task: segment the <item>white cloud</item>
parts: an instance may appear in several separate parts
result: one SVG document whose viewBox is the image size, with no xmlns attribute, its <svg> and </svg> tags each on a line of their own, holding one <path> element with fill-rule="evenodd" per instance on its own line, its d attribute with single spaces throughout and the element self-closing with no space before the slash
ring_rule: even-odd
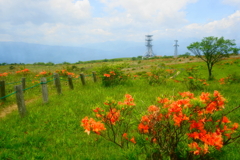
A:
<svg viewBox="0 0 240 160">
<path fill-rule="evenodd" d="M 208 36 L 215 36 L 219 37 L 223 36 L 228 39 L 235 39 L 237 43 L 240 43 L 239 39 L 240 39 L 239 33 L 238 35 L 237 33 L 239 32 L 240 24 L 240 9 L 233 14 L 229 16 L 218 21 L 213 21 L 206 24 L 201 25 L 196 23 L 188 25 L 182 28 L 182 32 L 178 33 L 183 37 L 195 37 L 202 38 Z"/>
<path fill-rule="evenodd" d="M 92 15 L 92 10 L 98 6 L 91 7 L 93 1 L 89 0 L 26 0 L 22 1 L 16 0 L 0 0 L 0 33 L 1 37 L 0 41 L 20 41 L 46 44 L 65 45 L 77 45 L 88 42 L 99 42 L 113 40 L 140 41 L 144 41 L 144 34 L 153 34 L 155 39 L 168 37 L 172 38 L 181 37 L 197 37 L 201 38 L 205 36 L 227 36 L 236 39 L 240 26 L 240 10 L 231 15 L 218 21 L 213 20 L 205 24 L 195 23 L 191 24 L 186 18 L 185 10 L 188 4 L 197 2 L 199 0 L 111 0 L 99 0 L 105 8 L 99 12 L 107 13 L 97 17 L 97 14 Z M 225 3 L 240 4 L 239 0 L 218 0 Z"/>
<path fill-rule="evenodd" d="M 26 0 L 22 1 L 16 0 L 11 0 L 5 1 L 1 0 L 0 3 L 1 8 L 0 11 L 1 11 L 0 20 L 2 22 L 9 22 L 15 25 L 23 24 L 29 22 L 40 25 L 44 23 L 80 23 L 86 21 L 90 16 L 91 12 L 91 8 L 90 4 L 88 0 L 85 0 L 74 2 L 71 0 Z"/>
</svg>

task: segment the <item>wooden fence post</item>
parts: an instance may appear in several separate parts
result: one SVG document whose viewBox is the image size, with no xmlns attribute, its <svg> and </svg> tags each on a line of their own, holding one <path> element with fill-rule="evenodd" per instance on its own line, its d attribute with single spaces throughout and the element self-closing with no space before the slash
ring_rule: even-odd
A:
<svg viewBox="0 0 240 160">
<path fill-rule="evenodd" d="M 74 88 L 72 80 L 72 76 L 70 75 L 68 75 L 68 80 L 69 88 L 73 90 Z"/>
<path fill-rule="evenodd" d="M 19 113 L 21 117 L 24 117 L 26 115 L 27 111 L 25 105 L 23 92 L 22 85 L 18 85 L 16 86 L 15 87 L 16 93 L 16 97 L 18 108 Z"/>
<path fill-rule="evenodd" d="M 22 87 L 24 93 L 25 91 L 24 90 L 26 86 L 26 78 L 24 76 L 22 79 Z"/>
<path fill-rule="evenodd" d="M 82 84 L 85 85 L 86 84 L 85 81 L 85 77 L 83 73 L 81 73 L 80 76 Z"/>
<path fill-rule="evenodd" d="M 5 90 L 5 81 L 0 81 L 0 98 L 5 96 L 6 95 Z M 6 98 L 1 99 L 4 100 L 6 100 Z"/>
<path fill-rule="evenodd" d="M 48 92 L 47 85 L 47 81 L 45 77 L 42 77 L 41 80 L 42 92 L 43 102 L 46 103 L 48 102 Z"/>
<path fill-rule="evenodd" d="M 97 82 L 96 72 L 94 70 L 92 73 L 93 77 L 93 81 L 96 82 Z"/>
<path fill-rule="evenodd" d="M 61 85 L 59 75 L 56 73 L 54 73 L 55 84 L 57 89 L 58 94 L 61 94 L 62 93 L 61 89 Z"/>
</svg>

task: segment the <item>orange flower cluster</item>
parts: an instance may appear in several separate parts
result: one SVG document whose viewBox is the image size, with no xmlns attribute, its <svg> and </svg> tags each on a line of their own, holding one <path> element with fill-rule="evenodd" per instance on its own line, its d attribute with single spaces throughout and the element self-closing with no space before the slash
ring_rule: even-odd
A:
<svg viewBox="0 0 240 160">
<path fill-rule="evenodd" d="M 17 74 L 22 73 L 24 73 L 25 74 L 30 72 L 30 70 L 26 68 L 25 69 L 18 71 L 16 71 Z"/>
<path fill-rule="evenodd" d="M 109 74 L 104 74 L 104 77 L 110 77 L 115 75 L 117 74 L 113 71 L 110 71 Z"/>
<path fill-rule="evenodd" d="M 104 74 L 104 77 L 110 77 L 112 75 L 108 74 Z"/>
<path fill-rule="evenodd" d="M 92 131 L 99 135 L 100 135 L 100 132 L 104 130 L 106 130 L 106 129 L 103 123 L 99 122 L 96 122 L 94 119 L 90 118 L 90 119 L 87 117 L 86 117 L 82 119 L 81 124 L 85 130 L 85 131 L 89 136 L 90 132 L 91 131 Z"/>
<path fill-rule="evenodd" d="M 124 102 L 118 102 L 118 105 L 122 105 L 131 106 L 135 106 L 134 99 L 130 94 L 125 94 L 125 98 Z"/>
<path fill-rule="evenodd" d="M 198 98 L 195 98 L 193 93 L 189 92 L 185 92 L 179 93 L 183 99 L 174 100 L 170 100 L 167 98 L 158 98 L 158 101 L 162 107 L 161 108 L 157 106 L 153 105 L 149 106 L 148 110 L 148 114 L 143 116 L 140 123 L 138 127 L 139 132 L 143 134 L 147 134 L 152 136 L 152 139 L 156 139 L 156 143 L 158 142 L 159 134 L 166 126 L 166 124 L 172 123 L 169 121 L 173 121 L 174 126 L 179 127 L 185 126 L 189 126 L 190 133 L 185 134 L 194 141 L 188 145 L 192 150 L 192 152 L 196 155 L 209 153 L 208 148 L 211 146 L 215 147 L 218 150 L 222 148 L 224 143 L 224 138 L 230 139 L 232 135 L 238 127 L 237 123 L 230 125 L 231 121 L 225 116 L 222 117 L 221 120 L 215 121 L 212 120 L 211 115 L 218 111 L 222 110 L 224 108 L 225 100 L 221 94 L 217 90 L 212 94 L 203 92 Z M 199 106 L 194 104 L 197 101 L 202 104 Z M 214 125 L 210 127 L 210 125 Z"/>
<path fill-rule="evenodd" d="M 96 113 L 95 114 L 96 118 L 100 121 L 98 122 L 97 123 L 94 119 L 86 117 L 81 120 L 81 125 L 85 130 L 86 134 L 90 134 L 90 130 L 97 134 L 116 144 L 121 147 L 126 146 L 123 144 L 130 142 L 136 145 L 136 141 L 134 137 L 130 138 L 129 138 L 127 133 L 128 129 L 129 128 L 125 126 L 129 126 L 130 121 L 124 121 L 124 119 L 131 115 L 130 114 L 135 105 L 134 100 L 134 99 L 131 95 L 127 94 L 126 93 L 124 101 L 122 102 L 118 102 L 118 103 L 114 100 L 108 100 L 104 102 L 105 106 L 104 105 L 105 109 L 102 109 L 98 107 L 92 110 Z M 106 129 L 106 133 L 100 132 Z"/>
<path fill-rule="evenodd" d="M 35 78 L 38 77 L 43 76 L 52 75 L 52 73 L 50 72 L 45 71 L 41 71 L 40 73 L 35 76 Z"/>
<path fill-rule="evenodd" d="M 225 80 L 227 80 L 225 78 L 221 78 L 220 80 L 219 78 L 219 83 L 221 84 L 225 84 Z"/>
<path fill-rule="evenodd" d="M 75 76 L 75 74 L 71 72 L 66 71 L 68 70 L 62 69 L 64 70 L 56 70 L 55 72 L 59 74 L 60 75 L 65 76 L 72 75 L 70 76 Z"/>
<path fill-rule="evenodd" d="M 133 143 L 136 144 L 135 138 L 133 136 L 130 140 L 127 136 L 127 133 L 124 133 L 123 136 L 124 139 L 128 140 Z"/>
<path fill-rule="evenodd" d="M 5 77 L 9 74 L 6 72 L 2 73 L 0 73 L 0 77 Z"/>
</svg>

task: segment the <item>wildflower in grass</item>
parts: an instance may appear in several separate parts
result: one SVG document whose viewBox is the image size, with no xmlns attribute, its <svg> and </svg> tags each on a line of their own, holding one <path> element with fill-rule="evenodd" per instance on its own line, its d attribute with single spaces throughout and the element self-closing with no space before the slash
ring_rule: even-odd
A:
<svg viewBox="0 0 240 160">
<path fill-rule="evenodd" d="M 155 106 L 156 105 L 151 105 L 150 107 L 149 105 L 148 111 L 151 112 L 158 112 L 159 111 L 159 107 Z"/>
<path fill-rule="evenodd" d="M 139 129 L 140 133 L 148 133 L 149 131 L 149 126 L 146 124 L 140 123 L 138 126 L 138 131 Z"/>
<path fill-rule="evenodd" d="M 220 78 L 219 81 L 220 84 L 225 84 L 225 78 Z"/>
<path fill-rule="evenodd" d="M 46 75 L 48 73 L 45 71 L 43 71 L 38 74 L 42 75 Z"/>
<path fill-rule="evenodd" d="M 69 72 L 67 72 L 67 76 L 68 75 L 74 76 L 76 74 Z"/>
<path fill-rule="evenodd" d="M 190 76 L 191 77 L 187 77 L 190 79 L 194 79 L 194 78 Z"/>
<path fill-rule="evenodd" d="M 136 144 L 135 138 L 133 137 L 129 140 L 133 143 Z"/>
<path fill-rule="evenodd" d="M 104 77 L 110 77 L 112 75 L 108 74 L 104 74 Z"/>
<path fill-rule="evenodd" d="M 8 73 L 6 72 L 2 73 L 0 73 L 0 77 L 4 77 L 8 76 Z"/>
<path fill-rule="evenodd" d="M 162 98 L 158 97 L 158 101 L 156 102 L 164 104 L 169 102 L 171 101 L 167 98 Z"/>
<path fill-rule="evenodd" d="M 192 93 L 188 91 L 189 92 L 183 92 L 179 93 L 183 98 L 187 97 L 191 99 L 195 98 L 194 97 L 194 93 Z"/>
<path fill-rule="evenodd" d="M 135 106 L 134 99 L 131 95 L 127 94 L 125 94 L 125 98 L 124 102 L 118 102 L 118 105 L 122 105 L 131 106 Z"/>
<path fill-rule="evenodd" d="M 117 74 L 113 71 L 108 72 L 112 75 L 116 75 Z"/>
<path fill-rule="evenodd" d="M 127 135 L 127 133 L 124 133 L 123 135 L 123 139 L 124 137 L 127 141 L 128 140 Z"/>
</svg>

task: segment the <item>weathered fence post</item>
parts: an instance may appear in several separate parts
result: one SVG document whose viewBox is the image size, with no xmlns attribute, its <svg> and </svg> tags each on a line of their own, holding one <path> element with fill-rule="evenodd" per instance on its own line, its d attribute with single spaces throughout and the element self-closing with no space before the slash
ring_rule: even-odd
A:
<svg viewBox="0 0 240 160">
<path fill-rule="evenodd" d="M 24 93 L 25 91 L 24 90 L 26 86 L 26 78 L 24 76 L 22 79 L 22 87 Z"/>
<path fill-rule="evenodd" d="M 0 98 L 3 97 L 5 97 L 5 93 L 6 95 L 5 90 L 5 81 L 0 81 Z M 6 100 L 6 98 L 2 98 L 2 100 Z"/>
<path fill-rule="evenodd" d="M 62 93 L 61 89 L 61 85 L 59 75 L 56 73 L 54 73 L 55 85 L 57 89 L 58 94 L 61 94 Z"/>
<path fill-rule="evenodd" d="M 45 77 L 42 77 L 41 80 L 42 92 L 43 102 L 46 103 L 48 102 L 48 92 L 47 85 L 47 81 Z"/>
<path fill-rule="evenodd" d="M 96 72 L 94 70 L 92 73 L 93 77 L 93 81 L 96 82 L 97 82 Z"/>
<path fill-rule="evenodd" d="M 69 88 L 73 90 L 74 88 L 72 80 L 72 76 L 70 75 L 68 75 L 68 80 Z"/>
<path fill-rule="evenodd" d="M 81 73 L 80 76 L 82 84 L 85 85 L 86 84 L 85 81 L 85 77 L 83 73 Z"/>
<path fill-rule="evenodd" d="M 15 86 L 16 93 L 16 97 L 18 109 L 20 116 L 23 117 L 26 115 L 27 111 L 25 106 L 24 97 L 22 85 L 19 85 Z"/>
</svg>

